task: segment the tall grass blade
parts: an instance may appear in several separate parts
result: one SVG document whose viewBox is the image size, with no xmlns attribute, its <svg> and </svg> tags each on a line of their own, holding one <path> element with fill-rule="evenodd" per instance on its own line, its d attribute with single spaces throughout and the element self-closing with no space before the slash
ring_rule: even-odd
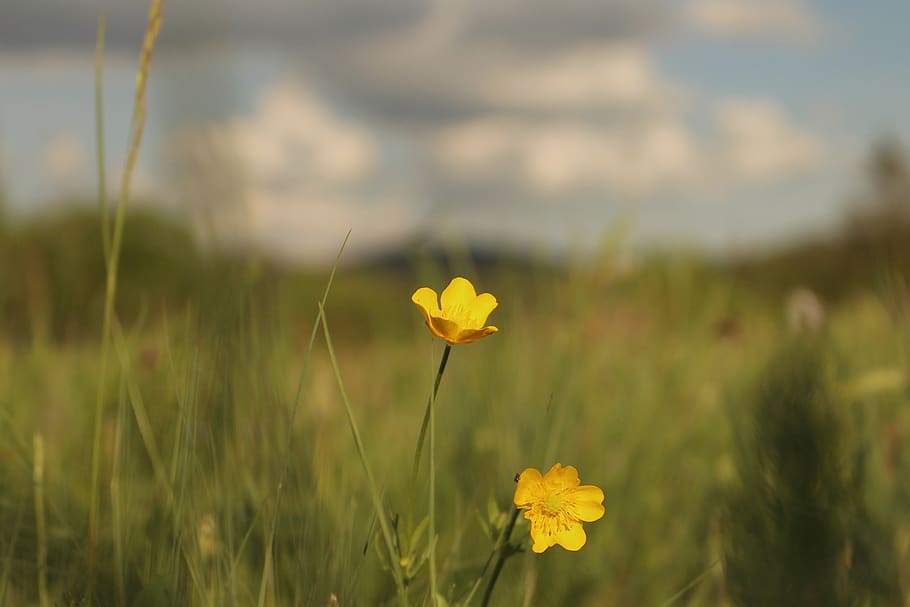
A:
<svg viewBox="0 0 910 607">
<path fill-rule="evenodd" d="M 15 521 L 10 530 L 11 534 L 8 547 L 3 562 L 3 570 L 0 576 L 0 605 L 6 605 L 9 586 L 9 581 L 12 574 L 13 563 L 13 559 L 19 535 L 22 528 L 22 522 L 26 508 L 23 501 L 18 509 L 16 514 Z"/>
<path fill-rule="evenodd" d="M 39 603 L 40 607 L 49 607 L 49 600 L 47 588 L 47 539 L 44 494 L 44 446 L 41 434 L 35 434 L 33 440 L 33 451 L 34 455 L 33 464 L 33 474 L 37 544 L 37 559 Z"/>
<path fill-rule="evenodd" d="M 662 607 L 669 607 L 675 603 L 703 580 L 706 576 L 710 574 L 715 567 L 720 563 L 720 559 L 713 562 L 707 569 L 697 576 L 667 600 L 659 605 Z"/>
<path fill-rule="evenodd" d="M 264 569 L 259 594 L 258 607 L 263 607 L 266 593 L 267 568 L 271 566 L 272 560 L 271 556 L 277 527 L 284 484 L 289 471 L 293 433 L 305 378 L 319 326 L 319 313 L 317 312 L 301 368 L 287 426 L 288 431 L 282 471 L 276 491 L 275 507 L 270 527 L 264 562 Z M 326 286 L 319 304 L 320 308 L 324 306 L 328 298 L 341 257 L 351 233 L 350 229 L 342 242 L 333 264 Z"/>
<path fill-rule="evenodd" d="M 116 213 L 110 250 L 106 260 L 106 278 L 99 375 L 94 414 L 94 422 L 92 446 L 92 469 L 90 495 L 87 586 L 86 591 L 87 597 L 91 602 L 94 588 L 99 523 L 102 419 L 110 351 L 111 328 L 113 321 L 117 282 L 117 270 L 125 220 L 125 212 L 130 193 L 131 180 L 137 159 L 145 122 L 146 106 L 145 94 L 152 55 L 160 29 L 163 0 L 152 0 L 149 10 L 147 26 L 137 76 L 129 146 Z"/>
<path fill-rule="evenodd" d="M 330 334 L 324 309 L 320 304 L 319 309 L 319 317 L 321 321 L 331 364 L 334 372 L 358 455 L 366 476 L 375 514 L 378 518 L 390 560 L 390 568 L 392 572 L 398 594 L 399 605 L 407 607 L 408 601 L 398 554 L 396 549 L 391 526 L 381 501 L 380 493 L 371 469 L 366 452 L 341 375 Z"/>
<path fill-rule="evenodd" d="M 114 554 L 114 563 L 118 602 L 121 606 L 125 605 L 124 570 L 123 521 L 122 503 L 121 470 L 123 454 L 123 432 L 127 422 L 126 402 L 127 398 L 125 381 L 121 376 L 119 395 L 118 415 L 114 433 L 113 458 L 110 483 L 109 487 L 110 491 Z"/>
<path fill-rule="evenodd" d="M 111 240 L 106 180 L 106 167 L 104 137 L 103 106 L 103 63 L 105 39 L 106 21 L 105 15 L 103 12 L 99 17 L 96 38 L 95 71 L 95 117 L 96 157 L 98 188 L 98 204 L 101 223 L 103 250 L 105 263 L 109 261 L 110 254 Z"/>
</svg>

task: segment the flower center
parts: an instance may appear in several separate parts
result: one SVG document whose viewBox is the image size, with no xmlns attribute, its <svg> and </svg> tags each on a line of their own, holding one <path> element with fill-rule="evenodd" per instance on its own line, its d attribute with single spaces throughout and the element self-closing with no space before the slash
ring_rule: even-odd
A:
<svg viewBox="0 0 910 607">
<path fill-rule="evenodd" d="M 471 327 L 478 324 L 468 308 L 462 305 L 457 305 L 443 310 L 443 317 L 447 320 L 451 321 L 457 324 L 461 327 Z"/>
<path fill-rule="evenodd" d="M 546 496 L 542 503 L 542 507 L 545 512 L 551 515 L 561 513 L 564 509 L 564 500 L 561 494 L 557 493 L 551 493 Z"/>
</svg>

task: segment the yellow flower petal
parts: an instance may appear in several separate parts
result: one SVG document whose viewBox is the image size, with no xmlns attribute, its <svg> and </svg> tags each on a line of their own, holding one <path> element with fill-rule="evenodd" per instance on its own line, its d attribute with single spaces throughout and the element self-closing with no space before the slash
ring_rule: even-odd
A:
<svg viewBox="0 0 910 607">
<path fill-rule="evenodd" d="M 458 325 L 454 322 L 440 317 L 433 317 L 428 320 L 428 326 L 433 334 L 436 336 L 446 340 L 451 344 L 458 343 L 456 340 L 459 333 Z"/>
<path fill-rule="evenodd" d="M 559 532 L 554 540 L 564 548 L 571 551 L 578 551 L 586 544 L 586 535 L 582 526 L 579 522 Z"/>
<path fill-rule="evenodd" d="M 579 486 L 571 492 L 571 501 L 570 514 L 574 517 L 585 522 L 591 522 L 601 519 L 605 512 L 605 509 L 602 503 L 604 499 L 604 492 L 599 488 L 592 485 Z"/>
<path fill-rule="evenodd" d="M 531 535 L 533 541 L 532 550 L 536 553 L 542 553 L 549 548 L 556 544 L 555 537 L 548 535 L 538 529 L 536 531 L 532 524 Z"/>
<path fill-rule="evenodd" d="M 460 309 L 466 312 L 476 297 L 476 292 L 471 282 L 462 277 L 454 277 L 443 291 L 441 295 L 441 307 L 444 314 L 451 319 L 456 320 L 450 316 L 450 312 Z"/>
<path fill-rule="evenodd" d="M 539 499 L 542 476 L 540 472 L 533 468 L 527 468 L 520 474 L 513 500 L 516 506 L 520 508 L 526 508 L 530 507 L 531 503 Z"/>
<path fill-rule="evenodd" d="M 441 312 L 437 294 L 434 290 L 427 287 L 423 287 L 416 290 L 413 294 L 411 300 L 421 310 L 428 321 L 431 316 L 440 316 Z"/>
<path fill-rule="evenodd" d="M 558 489 L 573 488 L 580 484 L 578 470 L 573 466 L 562 467 L 560 463 L 556 463 L 546 474 L 543 481 L 549 486 Z"/>
<path fill-rule="evenodd" d="M 489 316 L 495 309 L 499 305 L 496 299 L 491 293 L 485 293 L 476 297 L 470 305 L 468 309 L 468 315 L 470 320 L 475 326 L 470 328 L 480 328 L 485 325 Z"/>
<path fill-rule="evenodd" d="M 568 550 L 577 551 L 586 544 L 586 536 L 582 523 L 595 521 L 604 515 L 603 501 L 605 493 L 599 488 L 592 485 L 581 486 L 577 469 L 572 466 L 564 467 L 557 462 L 544 476 L 534 468 L 525 469 L 519 476 L 513 500 L 517 508 L 526 509 L 524 516 L 530 523 L 530 534 L 533 541 L 532 551 L 540 553 L 557 544 Z"/>
<path fill-rule="evenodd" d="M 439 298 L 434 290 L 427 287 L 418 288 L 412 295 L 412 302 L 420 309 L 431 332 L 435 336 L 446 340 L 450 345 L 470 343 L 498 331 L 496 326 L 484 326 L 490 314 L 498 305 L 494 296 L 488 293 L 477 296 L 473 285 L 465 278 L 457 277 L 452 279 Z"/>
<path fill-rule="evenodd" d="M 471 343 L 481 338 L 489 335 L 498 332 L 498 328 L 494 326 L 488 326 L 481 329 L 464 329 L 458 332 L 454 339 L 454 343 L 464 344 Z"/>
</svg>

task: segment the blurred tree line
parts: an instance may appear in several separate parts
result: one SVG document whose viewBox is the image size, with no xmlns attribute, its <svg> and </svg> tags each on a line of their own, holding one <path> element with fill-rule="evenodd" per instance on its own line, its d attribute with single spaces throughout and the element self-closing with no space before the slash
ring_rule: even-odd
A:
<svg viewBox="0 0 910 607">
<path fill-rule="evenodd" d="M 839 234 L 804 241 L 766 255 L 725 261 L 718 267 L 703 261 L 704 277 L 720 272 L 723 278 L 741 282 L 747 289 L 777 297 L 797 286 L 808 286 L 827 298 L 838 298 L 859 290 L 897 283 L 903 289 L 910 279 L 910 171 L 906 151 L 896 140 L 884 140 L 875 146 L 867 162 L 862 187 L 850 204 Z M 17 220 L 9 218 L 0 174 L 0 334 L 18 340 L 41 338 L 68 340 L 97 337 L 104 295 L 105 274 L 98 214 L 90 205 L 73 201 L 56 206 L 55 210 Z M 274 293 L 267 287 L 281 283 L 300 295 L 320 292 L 324 271 L 313 274 L 233 250 L 202 245 L 187 222 L 152 205 L 132 205 L 127 214 L 119 276 L 117 310 L 124 324 L 168 309 L 181 310 L 189 301 L 203 306 L 251 296 L 249 287 L 255 283 L 257 299 Z M 383 283 L 382 276 L 410 277 L 421 265 L 410 246 L 404 252 L 368 261 L 362 269 L 363 279 Z M 476 266 L 527 269 L 530 260 L 513 255 L 472 256 Z M 665 261 L 657 257 L 650 262 L 659 265 Z"/>
<path fill-rule="evenodd" d="M 750 259 L 739 260 L 730 267 L 737 276 L 744 278 L 753 286 L 777 293 L 800 286 L 808 286 L 829 298 L 843 297 L 859 289 L 870 289 L 886 284 L 893 287 L 896 283 L 904 289 L 910 279 L 910 166 L 905 148 L 896 139 L 884 139 L 874 146 L 864 167 L 864 177 L 860 191 L 849 199 L 844 220 L 838 233 L 825 237 L 812 238 L 786 249 Z"/>
<path fill-rule="evenodd" d="M 57 339 L 83 338 L 88 331 L 94 339 L 103 308 L 105 273 L 100 224 L 98 213 L 83 206 L 72 206 L 18 223 L 0 219 L 0 332 L 15 338 L 42 337 Z M 189 231 L 176 219 L 164 213 L 141 207 L 130 210 L 127 216 L 120 266 L 118 293 L 118 308 L 125 319 L 136 319 L 145 309 L 170 303 L 183 304 L 198 287 L 197 281 L 201 275 L 202 258 Z"/>
</svg>

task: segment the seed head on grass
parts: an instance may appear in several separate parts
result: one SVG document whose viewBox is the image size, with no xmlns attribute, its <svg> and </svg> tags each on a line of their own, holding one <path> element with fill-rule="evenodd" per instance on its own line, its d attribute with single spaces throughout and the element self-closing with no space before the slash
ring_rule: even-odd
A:
<svg viewBox="0 0 910 607">
<path fill-rule="evenodd" d="M 576 551 L 582 548 L 586 542 L 586 535 L 582 523 L 599 520 L 605 513 L 603 505 L 604 493 L 599 487 L 592 485 L 581 485 L 577 469 L 572 466 L 564 467 L 558 462 L 544 475 L 534 468 L 525 469 L 519 476 L 514 498 L 515 507 L 527 510 L 523 516 L 530 521 L 530 531 L 533 542 L 532 551 L 540 553 L 557 544 L 570 551 Z"/>
<path fill-rule="evenodd" d="M 450 345 L 471 343 L 498 331 L 496 326 L 485 326 L 489 316 L 498 305 L 496 298 L 490 292 L 477 295 L 473 284 L 463 277 L 455 277 L 443 291 L 440 298 L 432 288 L 422 287 L 416 290 L 412 296 L 412 301 L 423 313 L 428 327 L 433 335 L 445 340 Z"/>
</svg>

